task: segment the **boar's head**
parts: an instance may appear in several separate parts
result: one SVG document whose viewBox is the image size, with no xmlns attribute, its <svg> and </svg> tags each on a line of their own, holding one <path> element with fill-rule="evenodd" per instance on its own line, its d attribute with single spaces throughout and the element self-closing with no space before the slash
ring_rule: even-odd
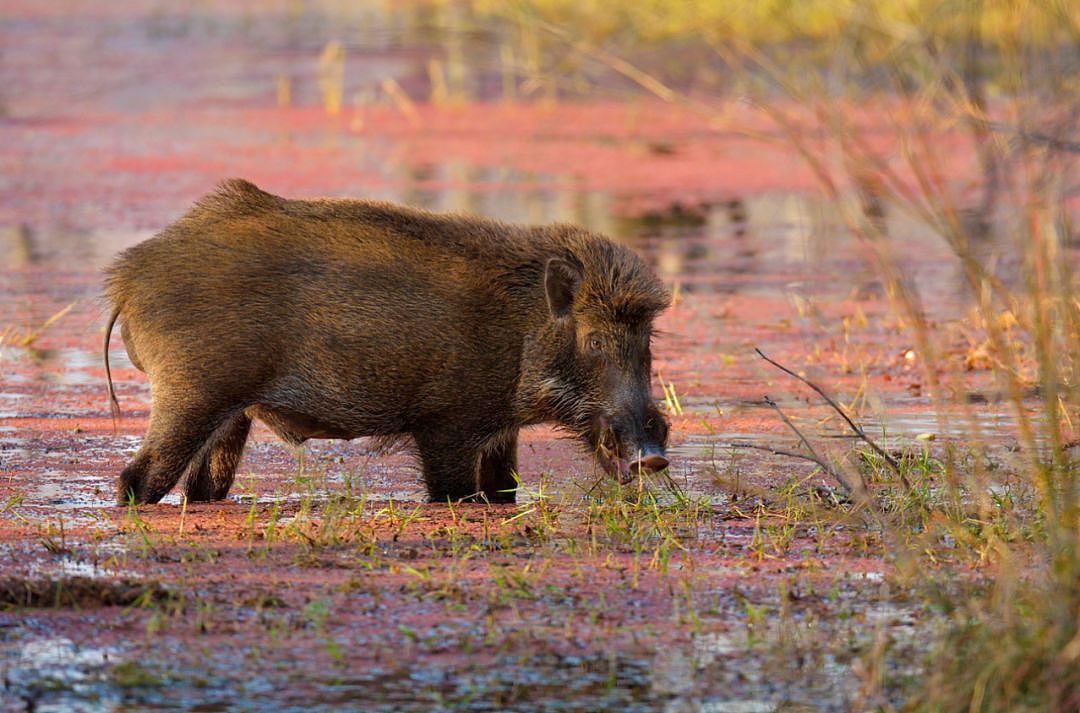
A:
<svg viewBox="0 0 1080 713">
<path fill-rule="evenodd" d="M 557 421 L 585 441 L 607 473 L 626 483 L 641 472 L 658 472 L 669 465 L 665 455 L 669 425 L 651 397 L 651 342 L 654 318 L 670 304 L 670 294 L 647 264 L 630 249 L 605 241 L 588 242 L 587 249 L 548 259 L 544 271 L 544 288 L 549 316 L 541 346 L 546 367 L 540 385 L 541 397 Z"/>
</svg>

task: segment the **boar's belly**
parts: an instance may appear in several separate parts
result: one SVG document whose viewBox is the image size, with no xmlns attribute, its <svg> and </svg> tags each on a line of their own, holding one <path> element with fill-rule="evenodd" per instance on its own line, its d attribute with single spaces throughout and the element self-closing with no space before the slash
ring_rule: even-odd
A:
<svg viewBox="0 0 1080 713">
<path fill-rule="evenodd" d="M 281 439 L 292 445 L 298 445 L 309 439 L 350 439 L 362 434 L 351 433 L 340 427 L 306 414 L 276 407 L 272 408 L 261 405 L 255 405 L 245 410 L 249 417 L 262 421 Z"/>
</svg>

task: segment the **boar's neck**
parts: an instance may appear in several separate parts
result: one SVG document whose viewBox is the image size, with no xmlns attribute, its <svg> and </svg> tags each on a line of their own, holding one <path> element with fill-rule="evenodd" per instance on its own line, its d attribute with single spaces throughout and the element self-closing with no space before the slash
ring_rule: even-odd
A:
<svg viewBox="0 0 1080 713">
<path fill-rule="evenodd" d="M 571 366 L 566 362 L 573 359 L 572 341 L 567 339 L 567 329 L 572 333 L 573 325 L 551 319 L 542 287 L 530 290 L 515 309 L 521 315 L 528 315 L 522 337 L 515 400 L 516 419 L 524 426 L 547 422 L 557 422 L 565 426 L 574 427 L 572 405 L 575 400 L 565 377 Z"/>
</svg>

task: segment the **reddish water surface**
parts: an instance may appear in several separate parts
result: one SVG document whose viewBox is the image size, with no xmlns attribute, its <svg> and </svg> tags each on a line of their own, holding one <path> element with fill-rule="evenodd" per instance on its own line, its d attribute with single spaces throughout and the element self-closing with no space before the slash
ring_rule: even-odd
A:
<svg viewBox="0 0 1080 713">
<path fill-rule="evenodd" d="M 860 686 L 846 659 L 814 659 L 813 637 L 851 638 L 854 653 L 882 634 L 904 639 L 923 610 L 904 598 L 872 537 L 837 525 L 783 530 L 782 487 L 833 486 L 807 464 L 731 447 L 736 442 L 794 448 L 792 436 L 760 399 L 772 395 L 810 433 L 836 436 L 841 426 L 798 383 L 762 362 L 753 347 L 820 382 L 898 449 L 923 448 L 916 435 L 933 432 L 938 444 L 1008 430 L 991 397 L 963 418 L 934 415 L 920 362 L 859 245 L 844 235 L 793 153 L 737 130 L 767 128 L 747 106 L 733 102 L 721 121 L 652 100 L 504 104 L 491 96 L 490 44 L 478 39 L 469 76 L 478 99 L 442 106 L 427 104 L 426 66 L 455 39 L 432 32 L 420 7 L 393 11 L 322 4 L 216 2 L 179 10 L 171 2 L 7 3 L 0 12 L 0 299 L 0 578 L 67 582 L 74 591 L 126 579 L 147 586 L 147 597 L 127 607 L 79 606 L 12 607 L 0 614 L 0 664 L 8 683 L 0 694 L 5 709 L 335 710 L 353 705 L 368 710 L 847 710 Z M 672 415 L 672 477 L 696 509 L 657 485 L 663 518 L 624 513 L 607 487 L 588 458 L 546 426 L 523 433 L 520 461 L 526 492 L 519 507 L 425 505 L 416 467 L 406 453 L 372 454 L 363 441 L 310 443 L 302 458 L 257 426 L 228 501 L 182 507 L 177 495 L 135 513 L 113 506 L 114 480 L 147 426 L 150 387 L 113 338 L 113 371 L 124 414 L 114 429 L 105 399 L 99 270 L 117 250 L 150 236 L 228 175 L 245 177 L 280 195 L 374 197 L 525 222 L 573 221 L 607 233 L 644 254 L 678 293 L 655 347 L 655 381 L 674 385 L 684 412 Z M 956 332 L 942 363 L 948 383 L 962 392 L 993 393 L 985 371 L 962 372 L 972 347 L 957 319 L 967 307 L 957 269 L 938 242 L 901 215 L 888 215 L 903 265 L 938 325 Z M 333 38 L 346 43 L 345 109 L 330 117 L 319 104 L 317 54 Z M 413 96 L 414 107 L 392 103 L 378 88 L 390 78 Z M 276 105 L 281 77 L 292 87 L 289 106 Z"/>
</svg>

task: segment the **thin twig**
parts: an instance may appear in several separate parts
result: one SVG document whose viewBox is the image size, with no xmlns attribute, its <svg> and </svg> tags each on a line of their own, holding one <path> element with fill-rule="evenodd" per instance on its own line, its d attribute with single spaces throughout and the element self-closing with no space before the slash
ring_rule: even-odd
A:
<svg viewBox="0 0 1080 713">
<path fill-rule="evenodd" d="M 864 430 L 854 422 L 838 404 L 819 386 L 765 355 L 759 348 L 755 347 L 756 353 L 763 359 L 787 374 L 795 378 L 812 389 L 832 408 L 840 415 L 858 437 L 867 444 L 880 456 L 886 461 L 899 478 L 906 490 L 911 491 L 911 485 L 897 461 L 866 434 Z"/>
<path fill-rule="evenodd" d="M 662 481 L 661 485 L 666 485 L 669 491 L 673 492 L 678 498 L 685 498 L 685 495 L 682 489 L 670 474 L 670 469 L 666 468 L 655 475 Z"/>
<path fill-rule="evenodd" d="M 805 448 L 811 453 L 818 462 L 822 462 L 822 460 L 807 438 L 802 433 L 771 398 L 767 395 L 763 397 L 764 403 L 774 409 L 790 430 L 792 430 L 802 443 Z"/>
<path fill-rule="evenodd" d="M 1041 145 L 1050 149 L 1070 153 L 1080 153 L 1080 142 L 1078 142 L 1036 131 L 1028 131 L 1022 127 L 1014 126 L 1001 122 L 977 118 L 972 118 L 974 122 L 992 132 L 1008 134 L 1025 143 Z"/>
<path fill-rule="evenodd" d="M 741 481 L 736 481 L 726 477 L 715 470 L 712 474 L 714 483 L 722 488 L 732 491 L 732 498 L 727 507 L 739 517 L 755 517 L 743 512 L 737 503 L 753 498 L 759 501 L 758 505 L 767 509 L 781 511 L 788 507 L 789 503 L 777 500 L 775 488 L 757 487 Z M 827 503 L 816 503 L 812 499 L 799 504 L 805 510 L 808 520 L 813 519 L 827 520 L 833 523 L 851 522 L 848 516 L 855 515 L 855 510 L 838 511 Z M 782 456 L 790 455 L 797 458 L 802 458 L 806 455 L 778 450 L 772 452 Z M 865 507 L 866 500 L 861 501 L 854 498 L 838 504 L 854 504 Z M 773 450 L 751 444 L 744 446 L 761 450 Z M 742 444 L 730 444 L 736 448 Z"/>
<path fill-rule="evenodd" d="M 583 498 L 589 498 L 599 485 L 608 477 L 606 474 L 602 474 L 600 477 L 595 480 L 591 487 L 586 490 L 579 485 L 581 484 L 574 483 L 580 487 L 584 492 Z"/>
<path fill-rule="evenodd" d="M 553 23 L 548 22 L 532 17 L 531 24 L 544 30 L 553 35 L 557 36 L 583 54 L 599 61 L 666 102 L 673 102 L 680 98 L 678 93 L 669 87 L 656 77 L 622 58 L 611 54 L 597 46 L 585 40 L 575 40 L 571 33 Z"/>
<path fill-rule="evenodd" d="M 778 449 L 770 446 L 748 443 L 738 442 L 730 444 L 732 448 L 739 448 L 759 450 L 775 455 L 806 460 L 816 464 L 839 481 L 844 488 L 849 492 L 851 492 L 850 486 L 836 475 L 831 466 L 815 455 L 793 451 Z"/>
</svg>

